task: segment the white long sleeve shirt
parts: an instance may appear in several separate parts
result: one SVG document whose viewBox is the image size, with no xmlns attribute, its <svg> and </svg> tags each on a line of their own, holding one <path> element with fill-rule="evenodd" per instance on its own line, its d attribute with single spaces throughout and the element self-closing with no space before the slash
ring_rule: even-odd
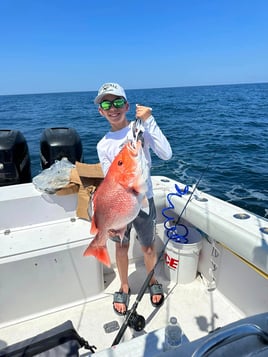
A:
<svg viewBox="0 0 268 357">
<path fill-rule="evenodd" d="M 97 144 L 97 152 L 104 174 L 105 176 L 111 164 L 115 157 L 119 152 L 125 143 L 134 139 L 133 134 L 132 126 L 133 122 L 130 122 L 128 126 L 120 130 L 112 132 L 108 132 Z M 152 115 L 144 122 L 142 122 L 142 128 L 144 141 L 143 148 L 146 160 L 147 160 L 149 171 L 151 167 L 151 162 L 150 147 L 158 157 L 163 160 L 169 160 L 172 155 L 172 150 L 169 143 L 159 127 L 156 122 Z M 153 197 L 152 182 L 150 176 L 147 182 L 148 186 L 148 190 L 146 194 L 147 198 Z"/>
</svg>

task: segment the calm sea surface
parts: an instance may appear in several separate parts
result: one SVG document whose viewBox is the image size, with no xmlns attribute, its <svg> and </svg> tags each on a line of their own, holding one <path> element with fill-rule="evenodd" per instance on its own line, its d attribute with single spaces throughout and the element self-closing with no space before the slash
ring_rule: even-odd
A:
<svg viewBox="0 0 268 357">
<path fill-rule="evenodd" d="M 195 184 L 203 172 L 204 174 L 199 185 L 200 189 L 268 218 L 268 84 L 252 84 L 248 85 L 233 85 L 133 90 L 126 90 L 131 107 L 127 118 L 134 121 L 135 103 L 147 105 L 153 108 L 153 113 L 158 123 L 169 140 L 173 150 L 173 158 L 167 162 L 162 161 L 152 154 L 153 162 L 152 174 L 169 176 L 186 184 Z M 39 143 L 40 137 L 44 129 L 52 127 L 74 127 L 80 135 L 83 144 L 84 162 L 89 163 L 97 162 L 96 144 L 109 128 L 108 124 L 99 114 L 93 102 L 96 92 L 76 92 L 70 93 L 0 96 L 0 129 L 13 129 L 20 130 L 26 138 L 31 156 L 32 177 L 40 173 Z"/>
</svg>

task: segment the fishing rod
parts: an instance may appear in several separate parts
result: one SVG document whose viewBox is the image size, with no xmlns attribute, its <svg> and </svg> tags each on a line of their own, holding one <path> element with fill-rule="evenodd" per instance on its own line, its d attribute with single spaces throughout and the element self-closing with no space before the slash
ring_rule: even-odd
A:
<svg viewBox="0 0 268 357">
<path fill-rule="evenodd" d="M 202 172 L 197 182 L 193 187 L 193 189 L 189 197 L 180 214 L 175 224 L 176 225 L 178 224 L 183 214 L 184 213 L 187 206 L 193 195 L 193 194 L 197 188 L 197 187 L 201 181 L 204 175 L 207 171 L 210 165 L 216 154 L 216 151 L 215 151 L 204 170 Z M 167 244 L 166 242 L 165 247 Z"/>
<path fill-rule="evenodd" d="M 126 312 L 126 317 L 119 331 L 112 344 L 112 346 L 117 345 L 120 341 L 124 334 L 128 326 L 133 328 L 137 331 L 141 331 L 145 326 L 145 320 L 143 316 L 137 314 L 136 310 L 137 310 L 138 305 L 146 291 L 153 276 L 156 268 L 165 252 L 168 243 L 171 237 L 166 237 L 168 238 L 161 251 L 154 266 L 147 276 L 130 310 Z M 201 174 L 197 182 L 191 191 L 190 195 L 181 212 L 177 220 L 175 225 L 179 225 L 178 224 L 196 189 L 204 175 L 207 171 L 210 165 L 216 154 L 214 151 L 214 154 L 209 161 L 207 165 Z"/>
</svg>

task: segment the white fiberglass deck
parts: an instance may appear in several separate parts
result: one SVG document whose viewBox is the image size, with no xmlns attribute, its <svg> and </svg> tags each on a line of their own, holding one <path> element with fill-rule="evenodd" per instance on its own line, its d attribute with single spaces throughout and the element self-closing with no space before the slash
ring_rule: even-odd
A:
<svg viewBox="0 0 268 357">
<path fill-rule="evenodd" d="M 155 309 L 150 303 L 150 297 L 147 291 L 138 306 L 137 312 L 145 317 L 146 323 L 144 331 L 138 333 L 128 328 L 121 342 L 128 340 L 134 335 L 142 335 L 165 327 L 170 317 L 175 315 L 178 319 L 187 338 L 191 340 L 204 336 L 210 331 L 244 317 L 241 312 L 236 309 L 216 290 L 210 292 L 200 276 L 190 284 L 176 285 L 166 280 L 163 268 L 163 262 L 160 263 L 156 271 L 158 279 L 163 283 L 166 299 L 161 308 Z M 82 304 L 38 318 L 34 318 L 28 321 L 0 329 L 0 348 L 28 338 L 58 325 L 67 320 L 71 320 L 81 336 L 88 340 L 89 344 L 97 347 L 97 352 L 110 348 L 118 332 L 106 333 L 103 326 L 112 321 L 117 321 L 120 327 L 124 319 L 115 314 L 112 307 L 113 294 L 120 286 L 116 271 L 105 276 L 105 290 L 103 294 L 98 296 L 96 300 L 93 299 L 89 302 Z M 149 345 L 146 346 L 146 339 L 142 338 L 135 340 L 135 350 L 128 352 L 127 356 L 144 356 L 162 351 L 163 333 L 161 329 L 157 334 L 150 334 Z M 129 279 L 132 292 L 130 303 L 131 307 L 146 276 L 143 264 L 139 263 L 130 265 Z M 123 353 L 123 345 L 112 353 Z M 81 350 L 81 355 L 89 353 Z M 127 344 L 125 348 L 131 348 Z M 111 351 L 107 355 L 112 356 Z"/>
</svg>

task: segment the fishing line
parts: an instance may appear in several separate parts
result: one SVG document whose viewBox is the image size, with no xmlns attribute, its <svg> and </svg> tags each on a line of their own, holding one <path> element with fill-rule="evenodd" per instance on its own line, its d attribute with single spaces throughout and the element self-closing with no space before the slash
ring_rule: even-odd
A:
<svg viewBox="0 0 268 357">
<path fill-rule="evenodd" d="M 152 270 L 148 274 L 138 294 L 134 303 L 129 311 L 127 311 L 126 317 L 119 331 L 112 344 L 112 346 L 119 344 L 119 343 L 125 332 L 128 326 L 132 326 L 132 320 L 138 317 L 142 317 L 145 322 L 143 317 L 136 312 L 138 305 L 146 291 L 153 276 L 156 268 L 165 252 L 168 243 L 170 238 L 166 237 L 168 238 L 162 249 Z M 197 182 L 193 187 L 190 193 L 190 195 L 181 212 L 175 224 L 177 226 L 183 214 L 193 195 L 205 173 L 208 169 L 210 165 L 216 154 L 214 151 L 214 154 L 209 161 L 207 165 L 201 174 Z M 141 330 L 145 326 L 140 326 Z"/>
<path fill-rule="evenodd" d="M 209 167 L 217 152 L 218 151 L 215 151 L 204 170 L 202 172 L 196 184 L 194 186 L 193 184 L 193 189 L 189 197 L 180 214 L 175 224 L 175 225 L 179 225 L 178 224 L 182 216 L 185 211 L 187 206 L 193 195 L 204 175 L 208 170 Z"/>
</svg>

